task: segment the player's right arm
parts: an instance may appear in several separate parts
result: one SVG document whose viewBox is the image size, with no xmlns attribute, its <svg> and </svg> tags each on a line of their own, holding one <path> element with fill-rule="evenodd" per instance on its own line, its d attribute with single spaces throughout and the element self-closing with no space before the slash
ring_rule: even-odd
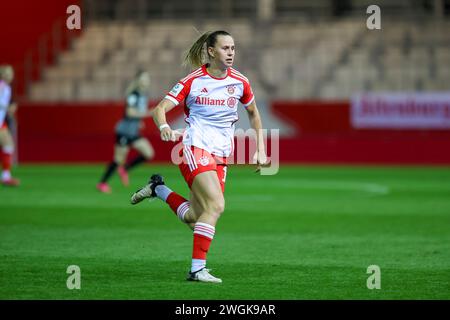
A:
<svg viewBox="0 0 450 320">
<path fill-rule="evenodd" d="M 156 125 L 160 130 L 161 134 L 161 139 L 164 141 L 176 141 L 181 134 L 179 131 L 173 131 L 167 123 L 165 114 L 183 101 L 188 95 L 190 91 L 190 87 L 193 78 L 191 78 L 190 81 L 183 82 L 183 80 L 180 80 L 157 106 L 153 112 L 153 118 Z"/>
<path fill-rule="evenodd" d="M 170 100 L 165 98 L 153 109 L 153 119 L 156 125 L 160 130 L 161 134 L 161 139 L 164 141 L 174 141 L 174 136 L 175 136 L 167 122 L 166 117 L 166 113 L 168 112 L 176 106 L 176 104 Z"/>
</svg>

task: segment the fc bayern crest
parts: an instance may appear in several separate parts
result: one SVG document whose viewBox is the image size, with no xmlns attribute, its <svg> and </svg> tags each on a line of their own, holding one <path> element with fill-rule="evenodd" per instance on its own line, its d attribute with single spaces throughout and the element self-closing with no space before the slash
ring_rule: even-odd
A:
<svg viewBox="0 0 450 320">
<path fill-rule="evenodd" d="M 227 85 L 227 90 L 230 95 L 234 94 L 235 90 L 235 86 L 233 85 L 229 85 L 228 87 Z"/>
<path fill-rule="evenodd" d="M 199 163 L 203 166 L 207 166 L 209 163 L 209 158 L 206 156 L 202 156 L 201 158 L 200 156 Z"/>
<path fill-rule="evenodd" d="M 235 107 L 236 103 L 236 98 L 232 97 L 231 97 L 227 99 L 227 103 L 228 107 L 232 108 Z"/>
</svg>

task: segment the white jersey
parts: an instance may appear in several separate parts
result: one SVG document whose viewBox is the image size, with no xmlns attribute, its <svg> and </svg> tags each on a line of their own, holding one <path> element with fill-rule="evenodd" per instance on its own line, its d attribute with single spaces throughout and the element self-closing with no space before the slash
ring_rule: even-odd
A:
<svg viewBox="0 0 450 320">
<path fill-rule="evenodd" d="M 227 75 L 223 78 L 217 78 L 207 73 L 206 65 L 205 64 L 178 82 L 166 96 L 165 98 L 171 101 L 177 105 L 184 100 L 185 106 L 186 121 L 188 125 L 183 138 L 183 144 L 200 148 L 220 157 L 227 157 L 233 152 L 234 134 L 234 124 L 238 119 L 237 107 L 239 101 L 246 107 L 253 102 L 254 96 L 249 82 L 247 78 L 233 68 L 228 68 Z"/>
<path fill-rule="evenodd" d="M 11 98 L 11 88 L 9 84 L 2 80 L 0 80 L 0 128 L 3 126 L 6 116 L 8 108 L 10 104 Z"/>
</svg>

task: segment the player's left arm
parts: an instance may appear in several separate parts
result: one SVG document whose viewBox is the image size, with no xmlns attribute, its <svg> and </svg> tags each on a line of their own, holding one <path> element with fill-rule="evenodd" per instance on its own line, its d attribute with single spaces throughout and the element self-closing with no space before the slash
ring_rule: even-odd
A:
<svg viewBox="0 0 450 320">
<path fill-rule="evenodd" d="M 257 164 L 257 171 L 259 171 L 261 166 L 267 164 L 267 158 L 265 150 L 263 133 L 262 128 L 262 123 L 259 111 L 256 104 L 254 99 L 246 108 L 246 109 L 251 127 L 256 131 L 257 148 L 254 161 L 255 160 Z"/>
</svg>

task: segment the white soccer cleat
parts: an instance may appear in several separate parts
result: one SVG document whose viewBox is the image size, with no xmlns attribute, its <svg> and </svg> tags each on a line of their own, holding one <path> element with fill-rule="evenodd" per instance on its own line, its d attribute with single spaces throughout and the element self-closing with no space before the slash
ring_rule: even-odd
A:
<svg viewBox="0 0 450 320">
<path fill-rule="evenodd" d="M 131 200 L 130 201 L 133 205 L 138 203 L 147 198 L 152 198 L 152 191 L 150 187 L 150 185 L 147 185 L 142 188 L 138 190 L 131 196 Z"/>
<path fill-rule="evenodd" d="M 164 182 L 162 176 L 158 174 L 154 174 L 156 175 L 152 175 L 148 184 L 142 188 L 136 191 L 131 197 L 130 201 L 133 205 L 138 203 L 147 198 L 152 199 L 156 198 L 157 196 L 155 190 L 156 186 L 160 185 L 164 185 Z"/>
<path fill-rule="evenodd" d="M 208 269 L 204 268 L 196 272 L 189 272 L 188 275 L 187 280 L 192 281 L 206 282 L 213 283 L 222 283 L 222 279 L 213 276 L 209 273 L 210 269 Z"/>
</svg>

